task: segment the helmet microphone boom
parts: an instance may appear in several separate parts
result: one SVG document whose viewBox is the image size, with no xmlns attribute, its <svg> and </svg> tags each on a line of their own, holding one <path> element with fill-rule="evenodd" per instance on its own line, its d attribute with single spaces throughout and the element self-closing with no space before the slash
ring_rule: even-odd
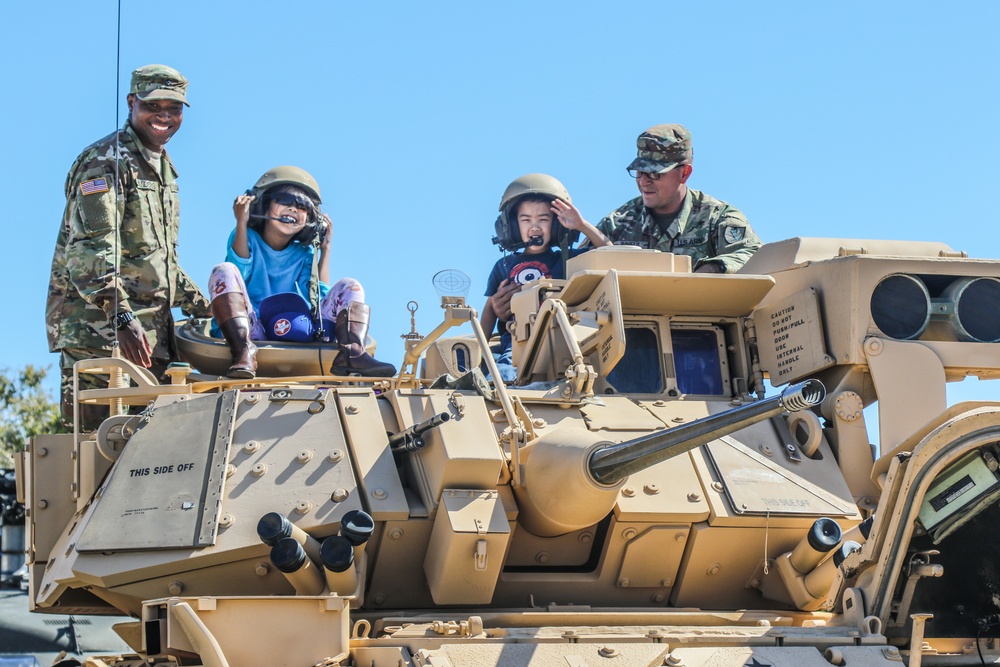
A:
<svg viewBox="0 0 1000 667">
<path fill-rule="evenodd" d="M 257 214 L 251 214 L 250 217 L 256 219 L 272 220 L 280 222 L 287 224 L 294 224 L 298 221 L 294 217 L 290 216 L 285 216 L 275 217 Z"/>
<path fill-rule="evenodd" d="M 533 237 L 524 243 L 524 241 L 511 244 L 509 249 L 512 251 L 519 250 L 528 247 L 542 246 L 546 244 L 542 237 Z M 494 238 L 493 242 L 498 245 L 498 239 Z"/>
</svg>

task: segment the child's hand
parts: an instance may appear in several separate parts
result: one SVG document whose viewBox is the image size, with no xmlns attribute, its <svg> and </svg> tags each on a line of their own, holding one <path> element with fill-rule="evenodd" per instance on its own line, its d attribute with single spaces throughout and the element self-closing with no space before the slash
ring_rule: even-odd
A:
<svg viewBox="0 0 1000 667">
<path fill-rule="evenodd" d="M 249 220 L 249 211 L 251 203 L 256 199 L 251 195 L 243 194 L 238 196 L 234 202 L 233 210 L 238 226 L 245 227 Z"/>
<path fill-rule="evenodd" d="M 489 297 L 489 301 L 493 308 L 494 313 L 500 321 L 510 320 L 512 314 L 510 304 L 510 300 L 513 294 L 520 291 L 521 285 L 508 279 L 504 279 L 500 284 L 495 294 Z"/>
<path fill-rule="evenodd" d="M 332 231 L 332 222 L 327 214 L 322 214 L 322 215 L 318 223 L 319 227 L 319 232 L 321 236 L 320 247 L 321 251 L 325 253 L 329 250 L 331 241 Z"/>
<path fill-rule="evenodd" d="M 570 203 L 565 202 L 559 199 L 554 199 L 551 206 L 552 211 L 562 226 L 572 230 L 582 230 L 584 227 L 584 220 L 578 209 Z"/>
</svg>

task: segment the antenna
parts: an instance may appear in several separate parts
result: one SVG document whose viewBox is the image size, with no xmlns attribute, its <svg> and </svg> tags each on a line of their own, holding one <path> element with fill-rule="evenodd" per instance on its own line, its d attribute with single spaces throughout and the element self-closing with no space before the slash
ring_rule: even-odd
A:
<svg viewBox="0 0 1000 667">
<path fill-rule="evenodd" d="M 416 328 L 415 314 L 419 308 L 419 304 L 415 301 L 412 300 L 407 303 L 407 308 L 410 313 L 411 329 L 409 333 L 401 335 L 401 338 L 407 341 L 417 341 L 421 340 L 425 337 L 417 331 Z"/>
<path fill-rule="evenodd" d="M 115 105 L 115 179 L 114 186 L 116 195 L 114 227 L 115 231 L 114 244 L 114 281 L 116 285 L 120 282 L 120 234 L 119 201 L 124 202 L 124 194 L 121 190 L 119 169 L 120 155 L 120 73 L 121 27 L 121 0 L 118 0 L 117 7 L 116 55 L 115 78 L 116 82 Z M 119 333 L 118 327 L 114 326 L 114 341 L 112 347 L 112 356 L 116 356 L 115 352 L 120 352 Z M 116 286 L 114 293 L 114 314 L 118 314 L 119 302 L 119 290 Z"/>
</svg>

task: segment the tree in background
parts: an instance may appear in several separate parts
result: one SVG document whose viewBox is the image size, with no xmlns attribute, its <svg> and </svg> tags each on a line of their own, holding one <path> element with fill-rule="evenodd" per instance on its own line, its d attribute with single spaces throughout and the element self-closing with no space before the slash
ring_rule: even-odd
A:
<svg viewBox="0 0 1000 667">
<path fill-rule="evenodd" d="M 37 434 L 66 432 L 61 425 L 58 404 L 52 401 L 48 393 L 43 389 L 42 384 L 48 373 L 47 369 L 28 365 L 14 378 L 6 369 L 0 370 L 0 468 L 12 468 L 15 454 L 23 450 L 28 439 Z"/>
</svg>

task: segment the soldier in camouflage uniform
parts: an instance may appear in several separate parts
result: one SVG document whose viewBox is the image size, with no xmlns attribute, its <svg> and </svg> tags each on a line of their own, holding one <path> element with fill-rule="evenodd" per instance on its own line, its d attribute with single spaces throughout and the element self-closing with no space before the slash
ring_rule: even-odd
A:
<svg viewBox="0 0 1000 667">
<path fill-rule="evenodd" d="M 626 203 L 601 220 L 597 228 L 616 244 L 628 244 L 691 256 L 694 270 L 698 272 L 731 273 L 737 271 L 762 244 L 742 213 L 730 204 L 687 187 L 686 183 L 692 171 L 691 133 L 681 125 L 654 125 L 637 138 L 638 156 L 626 169 L 636 180 L 640 196 Z"/>
<path fill-rule="evenodd" d="M 171 307 L 179 307 L 192 316 L 208 316 L 208 302 L 194 282 L 179 266 L 177 251 L 179 219 L 177 173 L 163 148 L 182 123 L 188 81 L 177 71 L 164 65 L 148 65 L 133 71 L 128 99 L 129 115 L 126 126 L 86 148 L 75 161 L 68 174 L 65 187 L 67 202 L 53 257 L 46 316 L 50 350 L 61 354 L 63 420 L 69 424 L 72 419 L 72 368 L 77 360 L 110 356 L 116 337 L 124 357 L 158 375 L 176 358 Z M 81 430 L 94 428 L 107 412 L 95 406 L 81 406 Z M 81 375 L 81 389 L 98 387 L 95 377 Z"/>
</svg>

